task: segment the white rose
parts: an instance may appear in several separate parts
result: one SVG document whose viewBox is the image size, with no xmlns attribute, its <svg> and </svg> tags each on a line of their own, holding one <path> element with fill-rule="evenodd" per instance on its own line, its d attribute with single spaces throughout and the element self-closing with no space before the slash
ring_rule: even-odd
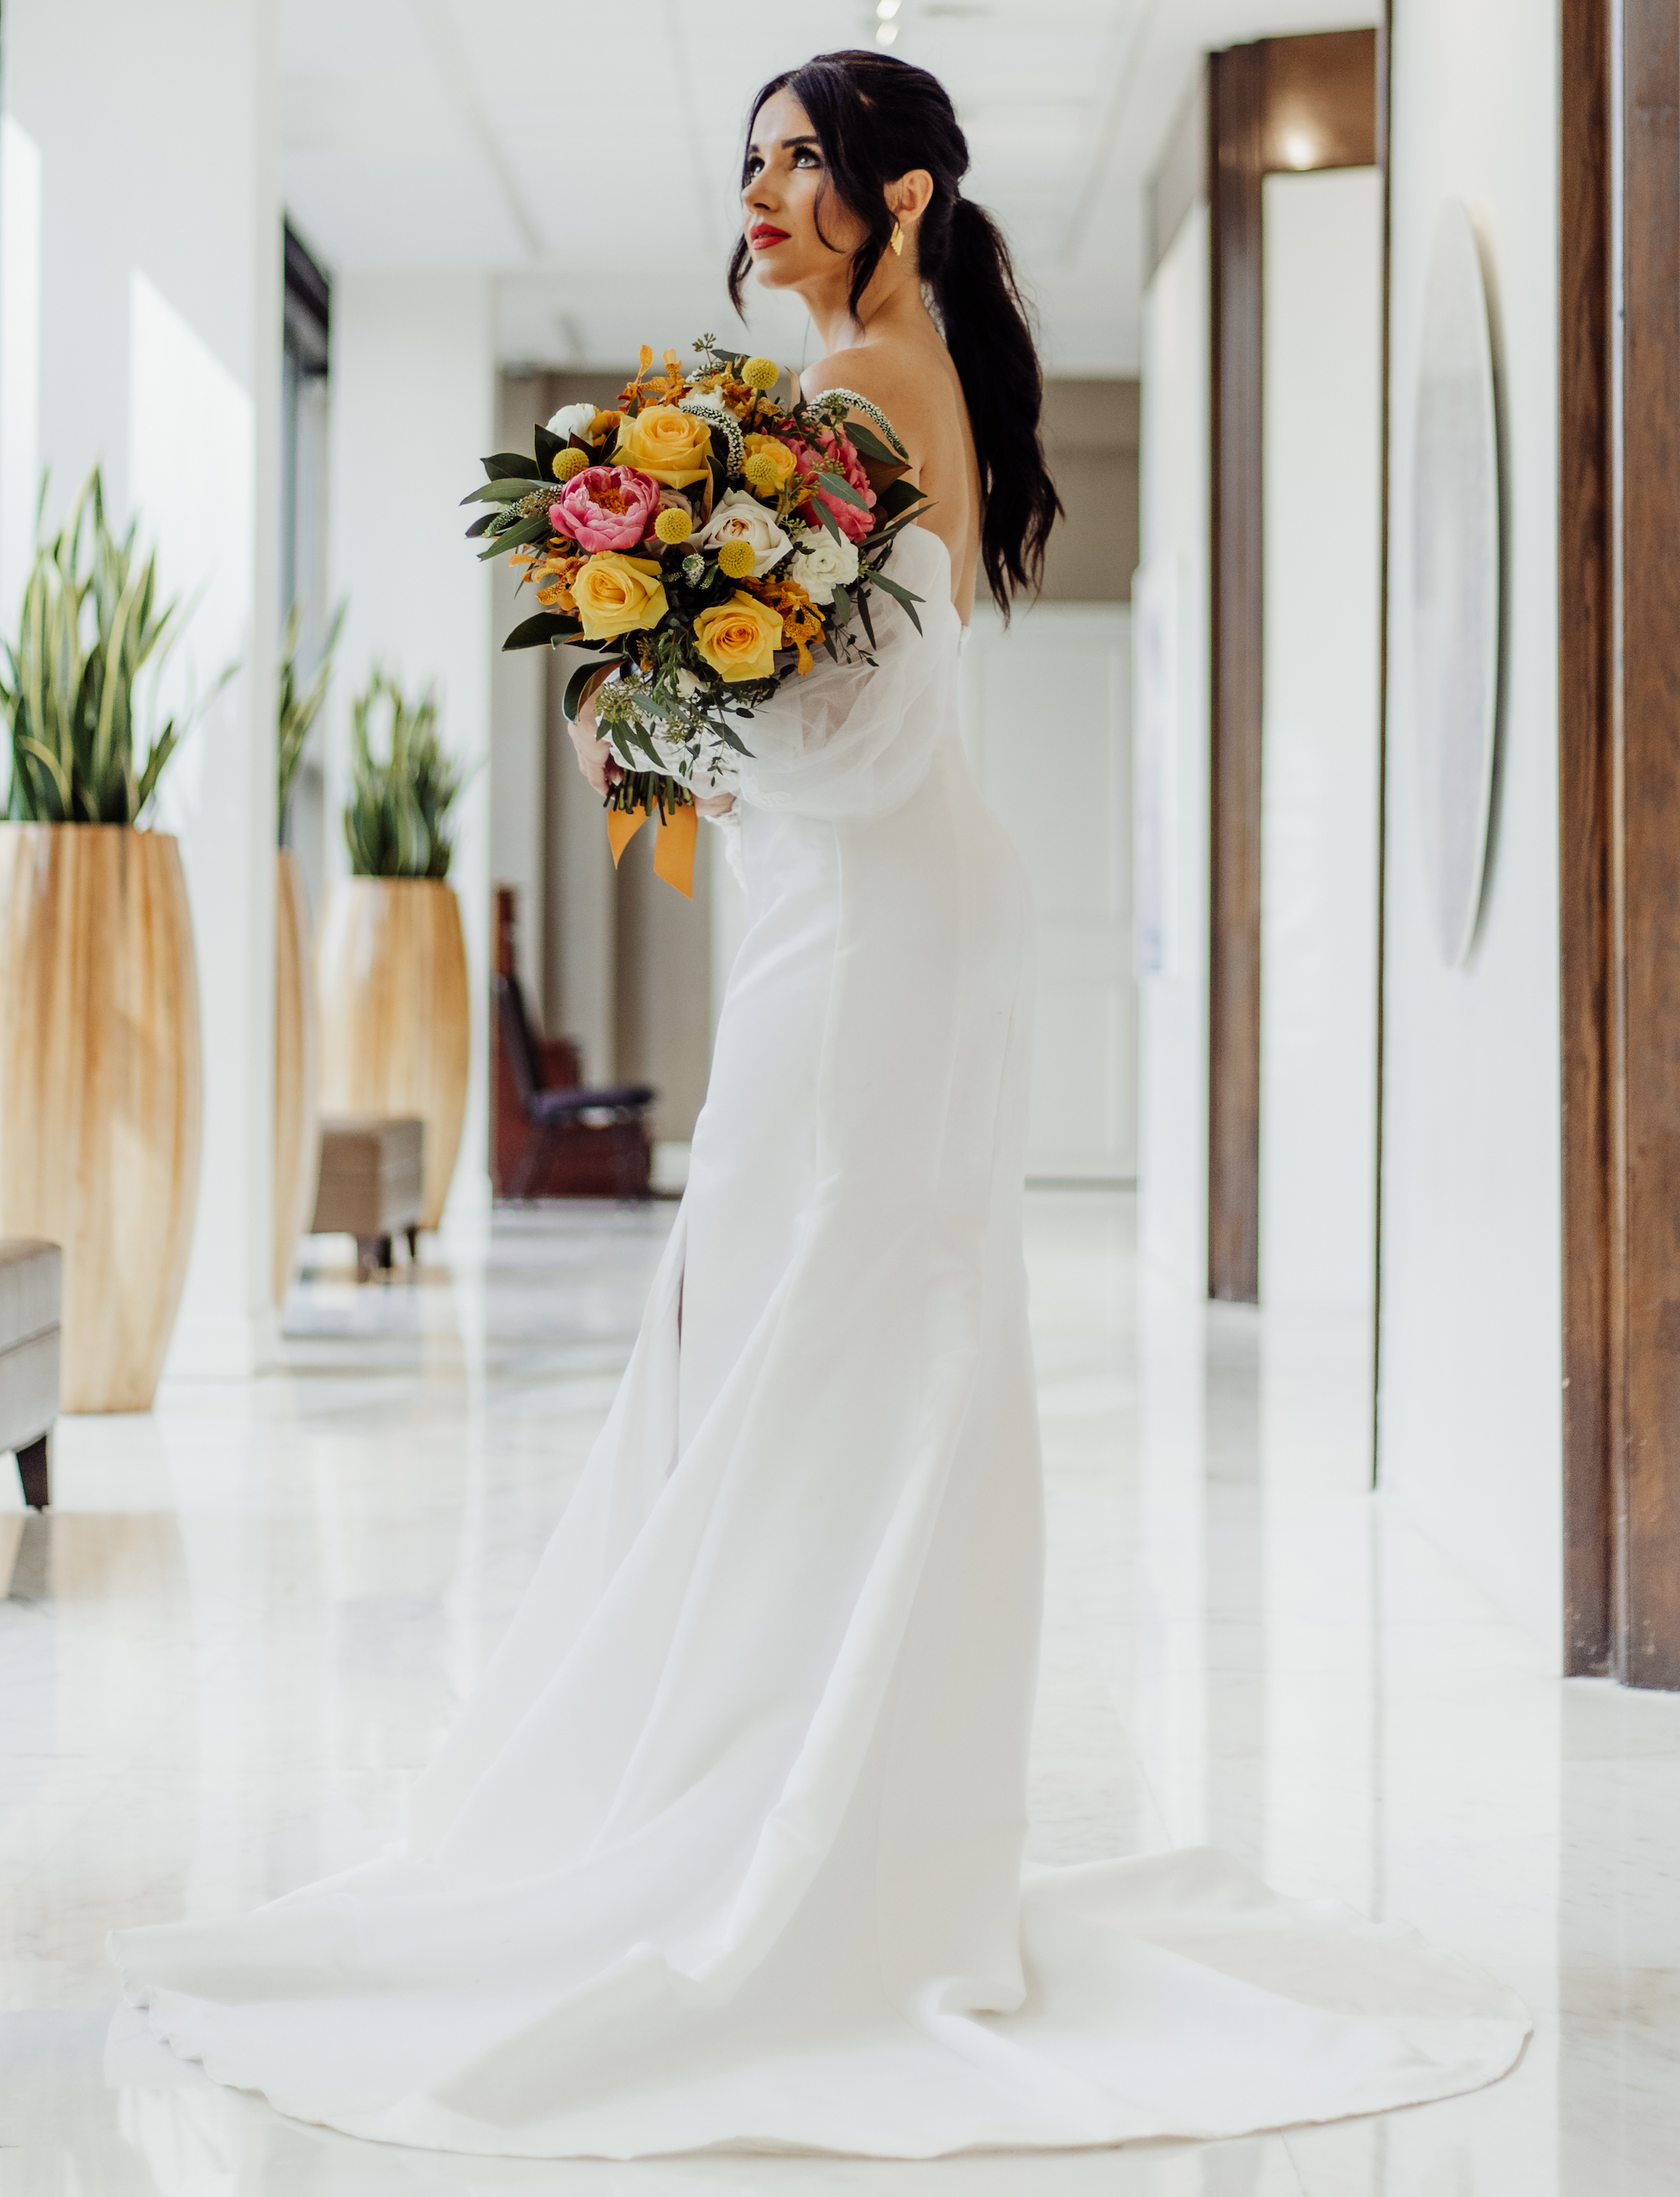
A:
<svg viewBox="0 0 1680 2197">
<path fill-rule="evenodd" d="M 547 422 L 547 429 L 565 443 L 574 435 L 584 439 L 597 414 L 597 407 L 591 403 L 580 403 L 560 408 Z"/>
<path fill-rule="evenodd" d="M 688 547 L 695 551 L 715 553 L 727 541 L 745 540 L 754 551 L 753 577 L 762 577 L 787 554 L 793 546 L 770 512 L 748 491 L 732 489 L 719 501 L 706 525 L 689 537 Z"/>
<path fill-rule="evenodd" d="M 832 603 L 835 584 L 849 587 L 858 577 L 859 558 L 856 545 L 849 539 L 837 541 L 821 528 L 803 529 L 799 538 L 798 551 L 785 576 L 802 588 L 814 603 L 826 606 Z"/>
</svg>

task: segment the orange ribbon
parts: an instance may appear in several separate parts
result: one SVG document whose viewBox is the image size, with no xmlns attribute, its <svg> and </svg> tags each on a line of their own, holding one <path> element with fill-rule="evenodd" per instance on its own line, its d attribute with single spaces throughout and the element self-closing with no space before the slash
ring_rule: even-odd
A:
<svg viewBox="0 0 1680 2197">
<path fill-rule="evenodd" d="M 667 812 L 659 812 L 653 862 L 655 873 L 692 901 L 698 814 L 691 802 Z M 640 805 L 632 809 L 612 809 L 607 812 L 607 835 L 616 869 L 624 849 L 649 818 L 649 809 Z"/>
</svg>

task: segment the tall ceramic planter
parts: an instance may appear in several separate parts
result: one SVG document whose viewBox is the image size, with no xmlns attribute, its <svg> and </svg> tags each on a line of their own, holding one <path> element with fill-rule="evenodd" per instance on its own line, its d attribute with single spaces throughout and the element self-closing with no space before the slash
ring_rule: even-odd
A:
<svg viewBox="0 0 1680 2197">
<path fill-rule="evenodd" d="M 327 895 L 318 930 L 316 966 L 321 1020 L 321 1110 L 324 1116 L 416 1116 L 426 1123 L 423 1227 L 437 1228 L 455 1165 L 466 1100 L 470 1052 L 469 998 L 463 936 L 455 893 L 442 880 L 356 877 L 334 882 Z"/>
<path fill-rule="evenodd" d="M 276 1306 L 282 1302 L 298 1243 L 313 1213 L 318 1183 L 320 1151 L 318 1019 L 307 897 L 296 856 L 284 849 L 277 855 L 275 1067 L 273 1298 Z"/>
<path fill-rule="evenodd" d="M 199 1006 L 190 913 L 175 839 L 124 826 L 26 825 L 0 823 L 0 1235 L 49 1238 L 64 1249 L 61 1404 L 67 1412 L 134 1411 L 150 1407 L 178 1307 L 193 1231 L 200 1168 L 201 1091 Z"/>
</svg>

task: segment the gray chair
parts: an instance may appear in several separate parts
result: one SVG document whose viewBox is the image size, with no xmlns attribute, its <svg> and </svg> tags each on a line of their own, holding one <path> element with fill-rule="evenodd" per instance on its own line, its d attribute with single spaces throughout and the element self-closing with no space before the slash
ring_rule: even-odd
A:
<svg viewBox="0 0 1680 2197">
<path fill-rule="evenodd" d="M 322 1123 L 322 1154 L 316 1204 L 310 1225 L 311 1234 L 350 1232 L 358 1241 L 358 1281 L 391 1269 L 393 1236 L 406 1235 L 411 1263 L 417 1260 L 419 1226 L 423 1210 L 424 1123 L 418 1117 L 325 1119 Z"/>
<path fill-rule="evenodd" d="M 62 1254 L 56 1244 L 21 1239 L 0 1240 L 0 1452 L 14 1452 L 26 1505 L 43 1510 L 49 1502 L 49 1445 L 59 1404 Z"/>
</svg>

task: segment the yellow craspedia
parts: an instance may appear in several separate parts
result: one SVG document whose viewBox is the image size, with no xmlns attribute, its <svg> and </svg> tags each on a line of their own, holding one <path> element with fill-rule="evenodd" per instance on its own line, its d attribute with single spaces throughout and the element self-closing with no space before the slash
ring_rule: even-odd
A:
<svg viewBox="0 0 1680 2197">
<path fill-rule="evenodd" d="M 584 452 L 569 446 L 558 450 L 552 461 L 552 471 L 557 480 L 564 484 L 588 467 L 590 461 Z"/>
<path fill-rule="evenodd" d="M 688 512 L 673 505 L 661 511 L 656 519 L 653 530 L 658 539 L 669 546 L 679 545 L 687 538 L 693 530 L 693 521 Z"/>
<path fill-rule="evenodd" d="M 739 538 L 725 541 L 718 551 L 717 560 L 719 571 L 728 579 L 743 579 L 752 573 L 756 559 L 755 551 L 750 542 Z"/>
<path fill-rule="evenodd" d="M 744 467 L 744 478 L 748 487 L 759 496 L 772 496 L 779 492 L 782 474 L 773 460 L 761 453 L 756 453 L 746 459 Z"/>
<path fill-rule="evenodd" d="M 741 368 L 740 379 L 748 387 L 759 391 L 768 391 L 775 386 L 780 376 L 780 370 L 776 362 L 762 356 L 747 358 Z"/>
</svg>

